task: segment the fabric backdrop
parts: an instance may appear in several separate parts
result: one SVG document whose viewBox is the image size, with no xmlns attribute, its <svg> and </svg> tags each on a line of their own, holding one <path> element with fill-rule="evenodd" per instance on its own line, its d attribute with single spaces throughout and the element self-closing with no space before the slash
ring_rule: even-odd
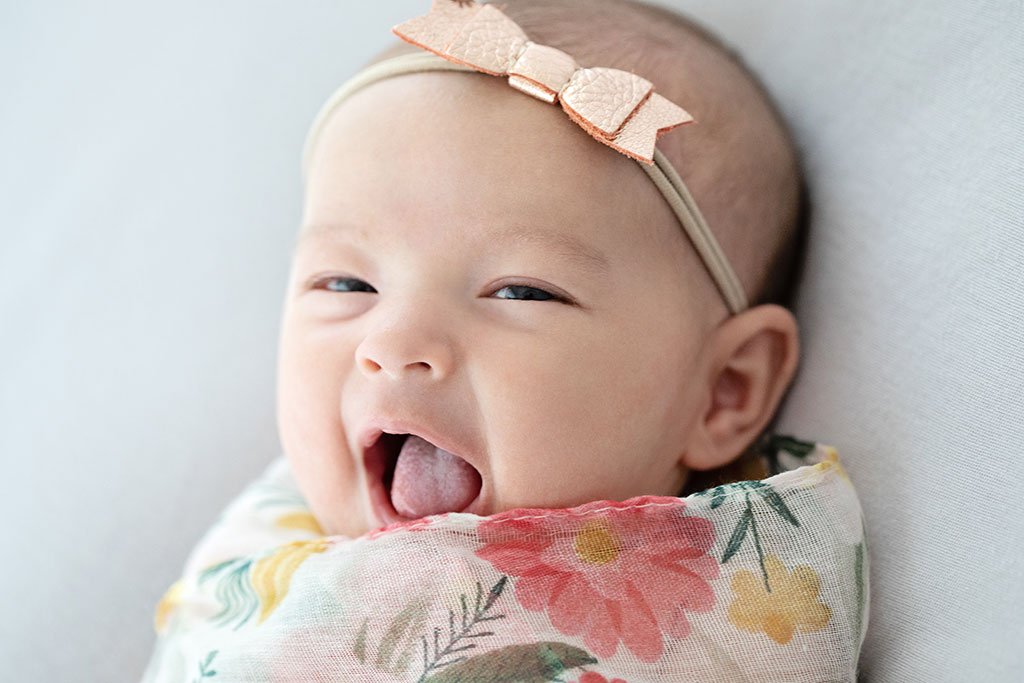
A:
<svg viewBox="0 0 1024 683">
<path fill-rule="evenodd" d="M 389 26 L 427 11 L 429 0 L 371 2 L 104 2 L 0 3 L 0 462 L 3 466 L 0 655 L 10 680 L 137 680 L 152 648 L 152 606 L 177 575 L 188 550 L 225 504 L 279 452 L 274 415 L 274 363 L 289 249 L 300 214 L 299 154 L 304 133 L 321 101 L 367 57 L 390 41 Z M 778 426 L 837 447 L 865 502 L 873 561 L 871 626 L 863 660 L 867 681 L 1011 681 L 1024 666 L 1023 518 L 1017 476 L 1024 440 L 1024 11 L 1021 0 L 848 2 L 675 1 L 716 30 L 762 75 L 795 129 L 811 180 L 814 228 L 798 312 L 803 328 L 803 365 Z"/>
</svg>

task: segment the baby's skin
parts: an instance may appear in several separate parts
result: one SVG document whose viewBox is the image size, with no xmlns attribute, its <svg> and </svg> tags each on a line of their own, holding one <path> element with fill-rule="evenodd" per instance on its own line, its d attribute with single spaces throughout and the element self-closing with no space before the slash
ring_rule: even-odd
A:
<svg viewBox="0 0 1024 683">
<path fill-rule="evenodd" d="M 404 518 L 445 511 L 444 507 L 484 515 L 519 507 L 564 508 L 599 499 L 620 500 L 642 494 L 676 495 L 692 470 L 719 467 L 736 457 L 770 418 L 796 364 L 796 325 L 786 308 L 766 304 L 731 318 L 664 199 L 635 162 L 593 140 L 558 108 L 527 97 L 487 75 L 427 72 L 386 78 L 355 94 L 334 112 L 317 143 L 310 165 L 302 227 L 293 260 L 280 340 L 278 414 L 283 447 L 315 515 L 327 533 L 354 536 Z M 416 464 L 408 485 L 429 487 L 449 476 L 470 492 L 405 491 L 405 516 L 396 513 L 387 484 L 399 445 L 386 437 L 371 448 L 381 433 L 416 434 L 450 455 L 432 476 Z"/>
</svg>

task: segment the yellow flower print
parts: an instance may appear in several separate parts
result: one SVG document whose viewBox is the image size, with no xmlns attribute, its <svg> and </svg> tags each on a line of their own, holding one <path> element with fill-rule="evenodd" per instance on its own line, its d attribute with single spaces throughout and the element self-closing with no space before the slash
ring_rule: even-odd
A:
<svg viewBox="0 0 1024 683">
<path fill-rule="evenodd" d="M 318 536 L 325 536 L 324 532 L 315 518 L 309 511 L 300 511 L 298 512 L 287 513 L 278 517 L 275 522 L 276 526 L 283 528 L 305 530 L 312 532 Z"/>
<path fill-rule="evenodd" d="M 827 473 L 834 470 L 848 485 L 853 486 L 852 482 L 840 461 L 837 453 L 835 449 L 831 447 L 825 447 L 826 455 L 824 459 L 812 467 L 811 469 L 817 476 L 818 481 Z"/>
<path fill-rule="evenodd" d="M 834 472 L 852 488 L 853 484 L 840 461 L 836 450 L 831 447 L 825 447 L 825 457 L 815 465 L 800 468 L 791 472 L 795 482 L 802 488 L 811 488 L 817 486 Z"/>
<path fill-rule="evenodd" d="M 313 554 L 324 552 L 328 545 L 326 538 L 315 541 L 298 541 L 281 546 L 277 551 L 255 563 L 252 570 L 250 581 L 258 596 L 261 605 L 260 616 L 257 624 L 262 623 L 283 600 L 288 591 L 293 574 L 305 560 Z"/>
<path fill-rule="evenodd" d="M 615 561 L 621 550 L 621 543 L 612 528 L 599 520 L 585 523 L 577 532 L 574 541 L 574 550 L 579 560 L 588 564 L 599 566 L 605 565 Z"/>
<path fill-rule="evenodd" d="M 174 583 L 166 592 L 158 603 L 154 617 L 154 623 L 155 629 L 158 634 L 162 634 L 167 624 L 167 621 L 171 613 L 178 607 L 184 587 L 184 580 L 182 579 Z"/>
<path fill-rule="evenodd" d="M 788 644 L 796 630 L 804 632 L 819 631 L 825 628 L 831 617 L 831 608 L 818 600 L 820 589 L 820 580 L 813 570 L 806 566 L 797 566 L 790 572 L 775 555 L 767 555 L 764 561 L 770 592 L 761 578 L 746 570 L 740 570 L 732 577 L 731 588 L 736 596 L 728 609 L 728 619 L 737 628 L 755 633 L 762 632 L 779 644 Z"/>
</svg>

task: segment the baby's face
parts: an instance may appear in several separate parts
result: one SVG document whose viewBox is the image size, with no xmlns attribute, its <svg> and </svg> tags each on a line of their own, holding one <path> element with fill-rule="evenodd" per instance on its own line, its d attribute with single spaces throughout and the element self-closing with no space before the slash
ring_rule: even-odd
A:
<svg viewBox="0 0 1024 683">
<path fill-rule="evenodd" d="M 705 300 L 716 295 L 665 202 L 636 163 L 592 139 L 560 110 L 509 88 L 502 79 L 476 74 L 426 73 L 389 78 L 358 92 L 337 109 L 319 139 L 308 178 L 303 231 L 296 249 L 285 307 L 279 359 L 278 413 L 282 444 L 301 487 L 326 533 L 355 536 L 398 519 L 389 480 L 402 479 L 401 508 L 411 516 L 433 504 L 483 515 L 520 507 L 564 508 L 599 499 L 619 500 L 642 494 L 676 495 L 687 477 L 680 460 L 691 425 L 706 411 L 703 341 L 715 324 Z M 380 432 L 416 434 L 454 456 L 426 448 L 411 454 L 404 472 L 392 476 L 400 441 L 386 436 L 370 445 Z M 414 490 L 453 480 L 454 491 Z"/>
</svg>

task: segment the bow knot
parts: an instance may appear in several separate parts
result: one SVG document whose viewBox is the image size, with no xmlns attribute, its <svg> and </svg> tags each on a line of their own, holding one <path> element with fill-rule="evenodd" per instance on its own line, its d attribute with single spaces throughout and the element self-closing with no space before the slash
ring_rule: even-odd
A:
<svg viewBox="0 0 1024 683">
<path fill-rule="evenodd" d="M 449 60 L 495 76 L 507 76 L 509 85 L 547 103 L 560 103 L 566 114 L 597 140 L 637 160 L 652 164 L 656 140 L 660 134 L 693 120 L 686 111 L 654 92 L 651 82 L 635 74 L 618 69 L 601 67 L 583 68 L 566 52 L 530 40 L 520 27 L 495 6 L 457 0 L 435 0 L 430 13 L 395 26 L 392 31 L 400 38 Z"/>
</svg>

